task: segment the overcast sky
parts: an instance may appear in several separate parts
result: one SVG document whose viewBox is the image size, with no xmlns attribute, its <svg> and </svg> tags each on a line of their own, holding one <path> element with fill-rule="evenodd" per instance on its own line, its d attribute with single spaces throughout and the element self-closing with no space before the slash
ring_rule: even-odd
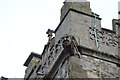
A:
<svg viewBox="0 0 120 80">
<path fill-rule="evenodd" d="M 48 28 L 55 30 L 60 21 L 60 10 L 63 4 L 63 1 L 65 0 L 0 0 L 0 76 L 2 76 L 10 78 L 23 78 L 24 76 L 26 67 L 23 66 L 24 63 L 28 57 L 31 52 L 33 51 L 37 53 L 42 53 L 44 46 L 47 42 L 47 37 L 46 32 Z M 120 0 L 87 0 L 91 2 L 91 7 L 92 11 L 98 14 L 99 14 L 102 19 L 102 27 L 110 29 L 112 29 L 112 19 L 117 19 L 118 17 L 118 1 Z"/>
</svg>

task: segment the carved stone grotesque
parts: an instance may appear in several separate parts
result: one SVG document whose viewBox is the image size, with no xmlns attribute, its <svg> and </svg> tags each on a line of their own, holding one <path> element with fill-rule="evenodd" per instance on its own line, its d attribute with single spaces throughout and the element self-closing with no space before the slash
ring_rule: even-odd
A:
<svg viewBox="0 0 120 80">
<path fill-rule="evenodd" d="M 65 47 L 66 53 L 67 51 L 70 55 L 71 56 L 78 56 L 80 59 L 80 54 L 77 47 L 78 46 L 77 42 L 74 37 L 75 36 L 68 35 L 64 35 L 66 36 L 62 37 L 62 45 L 64 49 Z"/>
</svg>

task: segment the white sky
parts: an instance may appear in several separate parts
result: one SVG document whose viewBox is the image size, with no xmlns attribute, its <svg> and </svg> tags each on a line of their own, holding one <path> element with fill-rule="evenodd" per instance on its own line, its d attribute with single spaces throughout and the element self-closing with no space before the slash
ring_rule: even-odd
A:
<svg viewBox="0 0 120 80">
<path fill-rule="evenodd" d="M 0 65 L 0 76 L 2 76 L 10 78 L 23 78 L 24 76 L 26 67 L 23 66 L 24 63 L 28 57 L 32 50 L 33 51 L 37 53 L 42 53 L 43 48 L 47 41 L 47 37 L 46 32 L 48 28 L 55 30 L 60 21 L 60 10 L 63 4 L 63 1 L 65 0 L 0 0 Z M 91 2 L 91 7 L 92 11 L 98 14 L 99 14 L 102 19 L 102 27 L 110 29 L 112 29 L 112 18 L 117 19 L 118 15 L 118 1 L 120 0 L 87 0 Z"/>
</svg>

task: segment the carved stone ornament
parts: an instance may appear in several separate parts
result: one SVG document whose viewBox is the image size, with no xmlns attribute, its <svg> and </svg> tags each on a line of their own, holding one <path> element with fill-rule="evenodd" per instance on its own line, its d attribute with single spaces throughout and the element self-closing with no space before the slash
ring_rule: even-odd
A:
<svg viewBox="0 0 120 80">
<path fill-rule="evenodd" d="M 97 39 L 99 44 L 105 44 L 109 46 L 117 47 L 118 45 L 118 36 L 116 34 L 108 33 L 105 32 L 100 30 L 96 29 Z M 89 28 L 90 40 L 95 40 L 95 36 L 94 27 L 91 27 Z"/>
</svg>

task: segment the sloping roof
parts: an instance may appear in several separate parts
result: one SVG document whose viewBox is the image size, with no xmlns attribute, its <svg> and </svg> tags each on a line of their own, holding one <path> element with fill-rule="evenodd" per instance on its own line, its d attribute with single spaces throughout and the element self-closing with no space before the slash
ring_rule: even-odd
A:
<svg viewBox="0 0 120 80">
<path fill-rule="evenodd" d="M 34 52 L 31 52 L 31 53 L 25 62 L 24 65 L 25 66 L 27 67 L 33 57 L 36 57 L 42 59 L 42 56 L 41 55 Z"/>
</svg>

